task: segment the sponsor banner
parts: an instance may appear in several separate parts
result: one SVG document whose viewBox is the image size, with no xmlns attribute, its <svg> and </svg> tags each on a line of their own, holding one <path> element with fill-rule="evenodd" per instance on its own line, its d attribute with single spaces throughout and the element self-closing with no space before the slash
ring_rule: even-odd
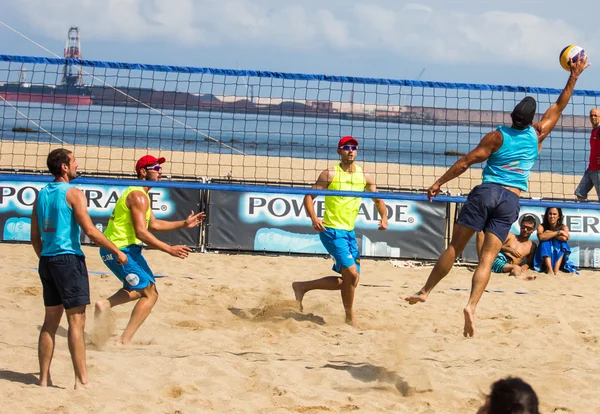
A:
<svg viewBox="0 0 600 414">
<path fill-rule="evenodd" d="M 569 228 L 570 237 L 569 244 L 572 252 L 569 259 L 578 267 L 587 268 L 600 268 L 600 211 L 584 209 L 572 209 L 564 208 L 562 210 L 564 217 L 563 223 Z M 519 219 L 512 225 L 511 231 L 516 234 L 520 234 L 519 221 L 525 214 L 531 214 L 535 216 L 539 225 L 542 222 L 545 211 L 545 207 L 538 207 L 522 206 L 519 215 Z M 476 262 L 477 258 L 475 240 L 474 236 L 468 244 L 461 256 L 468 262 Z M 530 237 L 533 242 L 539 245 L 537 231 Z"/>
<path fill-rule="evenodd" d="M 226 249 L 252 251 L 323 254 L 327 253 L 320 241 L 318 234 L 312 227 L 312 223 L 303 206 L 304 196 L 300 195 L 231 192 L 227 191 L 211 191 L 206 247 L 210 249 Z M 446 204 L 415 201 L 386 200 L 389 225 L 386 231 L 378 231 L 379 217 L 373 200 L 364 198 L 354 227 L 361 256 L 430 259 L 437 258 L 444 248 L 446 225 Z M 319 197 L 314 200 L 315 211 L 319 219 L 323 217 L 325 209 L 324 197 Z"/>
<path fill-rule="evenodd" d="M 39 190 L 45 186 L 47 182 L 9 182 L 0 182 L 0 225 L 2 241 L 30 241 L 31 212 Z M 173 188 L 154 188 L 149 191 L 150 205 L 156 218 L 164 220 L 181 220 L 186 218 L 192 209 L 197 212 L 200 201 L 200 192 L 196 190 Z M 100 231 L 104 230 L 117 200 L 126 187 L 94 185 L 78 185 L 74 182 L 75 186 L 83 191 L 88 201 L 88 211 L 93 222 Z M 170 244 L 184 244 L 190 246 L 198 246 L 200 237 L 199 228 L 194 228 L 154 234 L 161 240 Z M 82 233 L 82 242 L 90 243 L 89 239 Z"/>
</svg>

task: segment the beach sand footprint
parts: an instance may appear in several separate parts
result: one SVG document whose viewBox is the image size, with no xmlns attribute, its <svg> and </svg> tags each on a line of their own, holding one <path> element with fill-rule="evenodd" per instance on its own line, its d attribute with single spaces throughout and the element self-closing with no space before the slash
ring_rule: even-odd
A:
<svg viewBox="0 0 600 414">
<path fill-rule="evenodd" d="M 190 330 L 199 330 L 203 327 L 202 326 L 199 322 L 192 320 L 184 320 L 180 321 L 172 322 L 171 325 L 175 327 Z"/>
<path fill-rule="evenodd" d="M 176 399 L 186 394 L 198 393 L 198 388 L 193 385 L 189 386 L 175 385 L 169 385 L 163 390 L 163 394 L 166 398 Z"/>
<path fill-rule="evenodd" d="M 325 320 L 320 316 L 309 313 L 308 314 L 300 312 L 298 303 L 294 300 L 279 300 L 255 308 L 247 309 L 242 309 L 231 307 L 227 309 L 232 313 L 242 319 L 251 320 L 255 322 L 280 321 L 291 319 L 298 321 L 308 321 L 320 325 L 326 325 Z"/>
<path fill-rule="evenodd" d="M 27 286 L 23 287 L 11 287 L 7 289 L 8 293 L 17 294 L 17 295 L 26 296 L 42 296 L 42 288 L 37 286 Z"/>
</svg>

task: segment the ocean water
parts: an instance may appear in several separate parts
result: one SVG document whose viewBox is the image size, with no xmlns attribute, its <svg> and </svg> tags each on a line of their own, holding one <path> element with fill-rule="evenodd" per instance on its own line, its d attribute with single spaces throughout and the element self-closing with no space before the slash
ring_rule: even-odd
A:
<svg viewBox="0 0 600 414">
<path fill-rule="evenodd" d="M 296 157 L 310 159 L 336 159 L 335 147 L 340 136 L 353 135 L 360 140 L 359 160 L 365 161 L 450 167 L 457 159 L 457 155 L 444 155 L 446 151 L 469 152 L 491 128 L 476 126 L 439 126 L 290 116 L 163 110 L 159 113 L 146 108 L 130 108 L 105 106 L 71 107 L 32 103 L 13 103 L 26 117 L 20 115 L 6 103 L 0 101 L 0 139 L 47 142 L 56 140 L 45 133 L 12 133 L 12 127 L 37 127 L 27 122 L 27 117 L 69 144 L 135 148 L 145 148 L 194 152 L 239 153 L 250 155 Z M 555 129 L 545 141 L 540 157 L 533 171 L 579 175 L 585 171 L 589 155 L 587 151 L 589 134 Z"/>
</svg>

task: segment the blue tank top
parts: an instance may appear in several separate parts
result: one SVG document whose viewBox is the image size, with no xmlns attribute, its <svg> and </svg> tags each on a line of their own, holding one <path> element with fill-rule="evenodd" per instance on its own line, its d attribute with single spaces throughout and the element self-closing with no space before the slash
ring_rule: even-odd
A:
<svg viewBox="0 0 600 414">
<path fill-rule="evenodd" d="M 65 254 L 71 254 L 84 256 L 80 243 L 80 234 L 81 228 L 75 219 L 72 207 L 68 205 L 66 198 L 66 193 L 71 187 L 70 183 L 62 182 L 52 182 L 40 190 L 37 200 L 36 209 L 38 221 L 38 226 L 43 244 L 41 256 L 55 256 Z"/>
<path fill-rule="evenodd" d="M 520 189 L 527 192 L 530 172 L 539 154 L 538 149 L 539 142 L 536 130 L 531 125 L 523 130 L 514 129 L 509 127 L 501 126 L 496 129 L 501 132 L 503 137 L 503 144 L 497 151 L 491 154 L 483 171 L 482 178 L 482 183 L 493 183 Z"/>
</svg>

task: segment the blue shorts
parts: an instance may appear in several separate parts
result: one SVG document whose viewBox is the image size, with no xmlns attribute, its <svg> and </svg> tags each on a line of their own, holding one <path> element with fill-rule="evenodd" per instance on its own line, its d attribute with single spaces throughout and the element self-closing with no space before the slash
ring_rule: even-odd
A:
<svg viewBox="0 0 600 414">
<path fill-rule="evenodd" d="M 151 283 L 155 283 L 155 278 L 146 261 L 142 255 L 142 246 L 134 245 L 119 249 L 128 256 L 128 264 L 122 265 L 117 264 L 116 259 L 113 254 L 100 247 L 100 254 L 102 259 L 105 264 L 123 283 L 123 288 L 130 290 L 140 290 L 146 288 Z"/>
<path fill-rule="evenodd" d="M 319 235 L 322 243 L 328 252 L 333 257 L 334 263 L 332 269 L 336 272 L 341 274 L 341 269 L 350 267 L 356 265 L 358 274 L 360 274 L 360 257 L 358 247 L 354 230 L 350 231 L 336 229 L 330 228 L 326 228 L 325 232 L 320 232 Z"/>
<path fill-rule="evenodd" d="M 461 209 L 457 222 L 459 224 L 477 231 L 489 232 L 497 236 L 503 243 L 506 239 L 512 225 L 518 218 L 520 208 L 519 197 L 514 193 L 505 188 L 500 185 L 491 183 L 476 186 L 469 194 L 466 202 Z"/>
</svg>

